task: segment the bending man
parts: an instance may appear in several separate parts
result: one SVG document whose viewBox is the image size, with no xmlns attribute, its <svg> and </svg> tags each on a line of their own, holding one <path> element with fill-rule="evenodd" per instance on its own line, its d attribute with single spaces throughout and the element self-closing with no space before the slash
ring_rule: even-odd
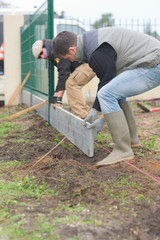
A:
<svg viewBox="0 0 160 240">
<path fill-rule="evenodd" d="M 111 154 L 101 161 L 96 164 L 99 166 L 103 166 L 119 162 L 126 160 L 133 159 L 134 155 L 131 146 L 136 146 L 140 144 L 136 131 L 136 124 L 132 110 L 127 100 L 127 98 L 147 91 L 160 85 L 160 42 L 154 38 L 146 34 L 121 28 L 111 27 L 107 27 L 86 32 L 82 35 L 75 35 L 74 33 L 65 31 L 58 34 L 54 41 L 53 47 L 56 54 L 72 61 L 81 60 L 89 63 L 90 66 L 100 79 L 100 83 L 108 78 L 108 83 L 107 83 L 99 88 L 95 101 L 99 101 L 102 112 L 106 121 L 114 143 L 114 148 Z M 90 118 L 94 115 L 90 112 L 87 119 L 90 123 Z M 101 110 L 97 108 L 93 111 L 95 116 L 95 112 Z"/>
<path fill-rule="evenodd" d="M 46 59 L 53 62 L 54 66 L 56 66 L 58 70 L 58 81 L 54 95 L 51 100 L 52 103 L 62 105 L 62 99 L 64 92 L 64 91 L 66 87 L 67 98 L 73 113 L 77 116 L 83 119 L 88 115 L 89 111 L 89 107 L 86 103 L 83 97 L 82 91 L 82 87 L 88 83 L 95 75 L 95 74 L 89 66 L 89 65 L 85 63 L 82 61 L 77 62 L 72 62 L 68 60 L 64 60 L 63 58 L 55 58 L 52 48 L 53 40 L 47 39 L 42 40 L 38 40 L 33 44 L 32 49 L 33 54 L 36 59 Z"/>
</svg>

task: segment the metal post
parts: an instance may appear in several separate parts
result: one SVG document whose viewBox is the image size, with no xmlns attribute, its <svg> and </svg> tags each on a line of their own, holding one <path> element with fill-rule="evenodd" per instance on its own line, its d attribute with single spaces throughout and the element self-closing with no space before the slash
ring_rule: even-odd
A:
<svg viewBox="0 0 160 240">
<path fill-rule="evenodd" d="M 49 39 L 53 39 L 54 35 L 54 14 L 53 1 L 55 0 L 48 0 L 48 37 Z M 54 66 L 52 62 L 50 61 L 49 60 L 48 73 L 48 102 L 50 101 L 54 93 Z M 48 123 L 50 123 L 50 104 L 48 104 Z"/>
</svg>

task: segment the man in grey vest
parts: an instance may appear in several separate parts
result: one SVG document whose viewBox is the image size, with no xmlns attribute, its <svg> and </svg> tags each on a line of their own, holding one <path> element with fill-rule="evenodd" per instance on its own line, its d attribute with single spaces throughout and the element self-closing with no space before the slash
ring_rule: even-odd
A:
<svg viewBox="0 0 160 240">
<path fill-rule="evenodd" d="M 114 143 L 114 148 L 111 154 L 101 161 L 97 163 L 97 166 L 104 166 L 127 160 L 133 159 L 134 157 L 132 147 L 140 145 L 136 129 L 136 124 L 132 110 L 127 100 L 127 98 L 147 91 L 160 85 L 160 42 L 154 38 L 146 34 L 121 28 L 111 27 L 107 27 L 86 32 L 82 35 L 75 35 L 74 33 L 65 31 L 58 34 L 54 41 L 53 46 L 54 50 L 57 55 L 72 61 L 78 60 L 82 60 L 89 63 L 90 66 L 97 75 L 100 80 L 98 87 L 97 95 L 92 109 L 84 121 L 91 123 L 89 127 L 94 127 L 101 126 L 101 122 L 106 121 Z M 102 110 L 103 116 L 97 119 L 98 111 Z"/>
</svg>

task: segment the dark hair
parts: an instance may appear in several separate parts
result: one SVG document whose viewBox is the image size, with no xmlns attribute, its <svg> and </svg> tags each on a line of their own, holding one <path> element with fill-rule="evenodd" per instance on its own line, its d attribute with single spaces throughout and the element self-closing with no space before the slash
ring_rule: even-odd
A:
<svg viewBox="0 0 160 240">
<path fill-rule="evenodd" d="M 61 56 L 65 55 L 69 52 L 69 48 L 73 46 L 76 46 L 77 39 L 77 35 L 75 33 L 67 31 L 62 31 L 64 32 L 60 32 L 56 37 L 53 42 L 54 55 L 55 54 L 57 56 Z"/>
</svg>

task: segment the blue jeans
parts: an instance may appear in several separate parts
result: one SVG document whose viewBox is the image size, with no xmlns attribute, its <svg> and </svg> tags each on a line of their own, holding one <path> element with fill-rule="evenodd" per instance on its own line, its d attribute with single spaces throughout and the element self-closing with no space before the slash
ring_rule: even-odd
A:
<svg viewBox="0 0 160 240">
<path fill-rule="evenodd" d="M 125 102 L 127 97 L 129 97 L 137 95 L 143 93 L 160 85 L 160 64 L 155 67 L 148 69 L 143 68 L 139 68 L 132 70 L 128 70 L 120 74 L 114 78 L 107 84 L 102 87 L 98 92 L 97 95 L 103 114 L 105 114 L 118 111 L 121 109 L 119 105 L 120 102 Z"/>
</svg>

